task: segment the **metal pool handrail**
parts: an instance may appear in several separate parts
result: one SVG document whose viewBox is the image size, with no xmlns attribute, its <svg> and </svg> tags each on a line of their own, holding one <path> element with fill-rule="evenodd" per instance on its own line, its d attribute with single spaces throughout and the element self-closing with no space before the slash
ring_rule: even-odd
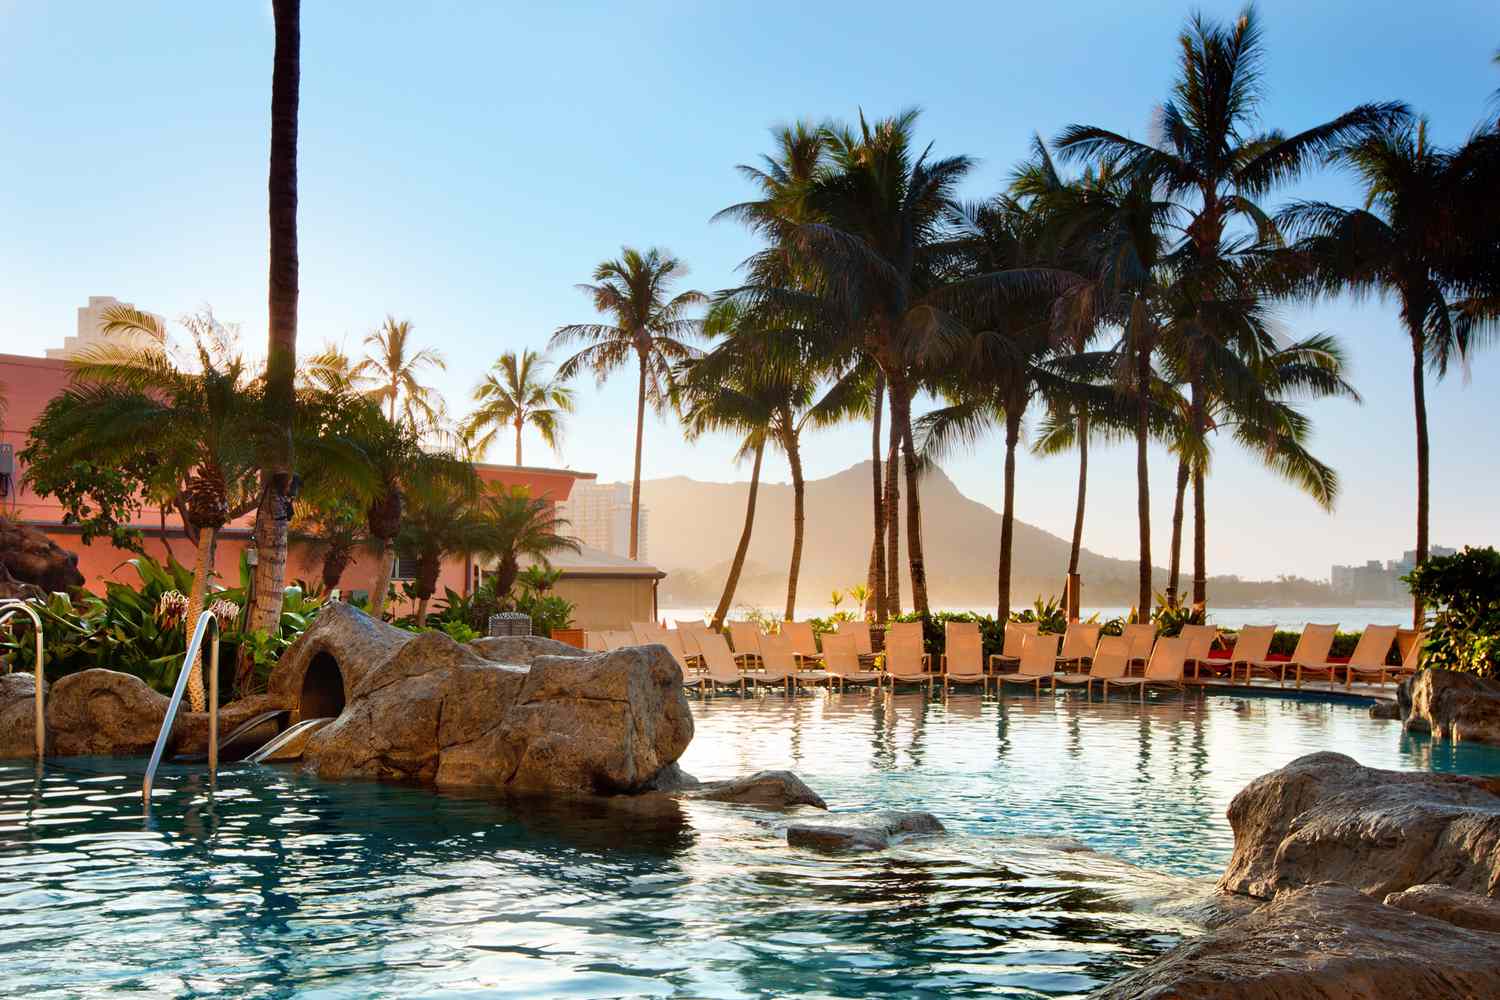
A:
<svg viewBox="0 0 1500 1000">
<path fill-rule="evenodd" d="M 218 677 L 220 629 L 217 620 L 211 611 L 204 611 L 199 616 L 145 774 L 142 793 L 144 807 L 149 811 L 153 780 L 172 730 L 185 688 L 200 653 L 205 634 L 211 624 L 213 632 L 208 673 L 208 695 L 207 699 L 209 718 L 208 747 L 208 765 L 211 779 L 216 775 L 218 751 Z"/>
<path fill-rule="evenodd" d="M 22 611 L 33 621 L 36 648 L 34 672 L 35 734 L 35 750 L 38 761 L 43 760 L 45 748 L 44 679 L 44 639 L 41 619 L 35 609 L 26 601 L 13 599 L 0 602 L 0 625 Z"/>
</svg>

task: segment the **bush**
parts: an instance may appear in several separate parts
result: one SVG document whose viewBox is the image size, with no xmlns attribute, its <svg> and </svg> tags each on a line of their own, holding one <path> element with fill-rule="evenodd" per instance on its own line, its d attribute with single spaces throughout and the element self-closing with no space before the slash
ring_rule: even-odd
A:
<svg viewBox="0 0 1500 1000">
<path fill-rule="evenodd" d="M 1500 554 L 1494 547 L 1466 547 L 1456 555 L 1429 559 L 1403 578 L 1413 594 L 1429 607 L 1423 663 L 1428 666 L 1474 673 L 1486 677 L 1500 677 Z"/>
</svg>

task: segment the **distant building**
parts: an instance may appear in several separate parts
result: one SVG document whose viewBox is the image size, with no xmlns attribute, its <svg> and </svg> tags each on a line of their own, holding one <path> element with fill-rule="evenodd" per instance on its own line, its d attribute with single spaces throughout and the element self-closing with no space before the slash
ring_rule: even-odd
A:
<svg viewBox="0 0 1500 1000">
<path fill-rule="evenodd" d="M 46 348 L 45 357 L 54 360 L 68 360 L 84 349 L 104 344 L 127 344 L 139 342 L 139 335 L 107 335 L 102 329 L 105 310 L 121 307 L 132 309 L 136 308 L 133 303 L 122 302 L 111 296 L 89 296 L 87 305 L 77 309 L 76 335 L 65 337 L 62 348 Z M 160 321 L 165 326 L 163 318 L 155 314 L 147 314 Z"/>
<path fill-rule="evenodd" d="M 578 483 L 566 500 L 559 505 L 559 514 L 570 523 L 567 531 L 587 547 L 619 557 L 629 557 L 631 489 L 630 483 L 598 484 L 594 483 Z M 649 511 L 642 506 L 639 513 L 639 524 L 637 560 L 648 560 Z"/>
<path fill-rule="evenodd" d="M 1331 566 L 1330 587 L 1337 595 L 1355 601 L 1400 601 L 1408 595 L 1408 590 L 1401 577 L 1411 572 L 1416 563 L 1416 550 L 1407 550 L 1400 560 L 1369 560 L 1363 565 L 1335 565 Z M 1430 557 L 1455 555 L 1456 549 L 1434 545 L 1430 550 Z"/>
</svg>

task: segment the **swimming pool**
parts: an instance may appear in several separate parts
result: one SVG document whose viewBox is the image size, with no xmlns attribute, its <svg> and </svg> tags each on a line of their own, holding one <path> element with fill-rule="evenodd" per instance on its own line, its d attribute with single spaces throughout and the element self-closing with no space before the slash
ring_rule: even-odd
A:
<svg viewBox="0 0 1500 1000">
<path fill-rule="evenodd" d="M 693 701 L 698 733 L 682 764 L 701 778 L 728 777 L 767 767 L 792 767 L 839 810 L 893 807 L 927 808 L 946 822 L 951 835 L 868 856 L 825 857 L 791 849 L 743 807 L 685 802 L 679 816 L 644 817 L 613 809 L 508 804 L 377 783 L 323 783 L 282 767 L 226 766 L 211 801 L 200 768 L 164 769 L 150 823 L 141 818 L 139 760 L 71 759 L 49 763 L 39 780 L 30 761 L 0 761 L 0 995 L 67 998 L 130 990 L 153 996 L 338 997 L 893 996 L 1074 996 L 1142 963 L 1191 929 L 1147 905 L 1212 881 L 1232 847 L 1223 809 L 1246 781 L 1311 750 L 1339 749 L 1372 766 L 1500 773 L 1500 750 L 1412 739 L 1354 706 L 1258 696 L 1189 697 L 1148 704 L 1009 696 L 1002 704 L 965 693 L 934 703 L 916 693 L 874 698 L 856 694 Z M 1146 869 L 1128 869 L 1107 857 L 1058 850 L 1053 837 L 1069 837 Z"/>
</svg>

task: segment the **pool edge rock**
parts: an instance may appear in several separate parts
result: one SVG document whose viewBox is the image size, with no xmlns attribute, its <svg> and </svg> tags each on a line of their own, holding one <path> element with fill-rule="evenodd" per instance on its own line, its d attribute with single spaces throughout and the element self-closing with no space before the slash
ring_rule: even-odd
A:
<svg viewBox="0 0 1500 1000">
<path fill-rule="evenodd" d="M 1500 682 L 1468 673 L 1429 668 L 1402 682 L 1400 696 L 1404 727 L 1407 731 L 1429 732 L 1437 739 L 1458 742 L 1471 741 L 1500 745 Z"/>
<path fill-rule="evenodd" d="M 836 814 L 812 821 L 794 821 L 786 825 L 785 832 L 789 846 L 829 853 L 875 851 L 887 849 L 910 837 L 945 833 L 945 827 L 932 813 L 917 811 L 882 811 L 869 814 L 842 815 Z"/>
</svg>

